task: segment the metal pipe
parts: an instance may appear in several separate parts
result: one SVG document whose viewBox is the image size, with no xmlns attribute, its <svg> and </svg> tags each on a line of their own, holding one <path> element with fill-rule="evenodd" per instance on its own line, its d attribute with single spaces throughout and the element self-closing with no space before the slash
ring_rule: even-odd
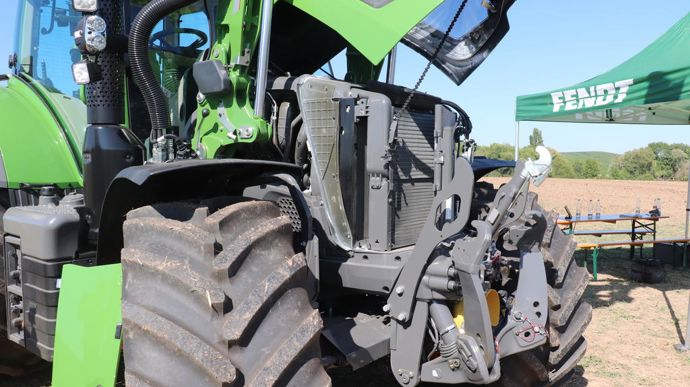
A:
<svg viewBox="0 0 690 387">
<path fill-rule="evenodd" d="M 394 84 L 395 76 L 395 72 L 397 53 L 397 45 L 393 47 L 388 56 L 388 63 L 387 70 L 386 83 L 390 84 Z"/>
<path fill-rule="evenodd" d="M 686 325 L 686 331 L 685 335 L 684 340 L 679 343 L 675 345 L 676 350 L 680 352 L 685 352 L 690 350 L 690 293 L 689 291 L 688 310 Z M 689 166 L 688 185 L 686 207 L 685 237 L 686 241 L 689 235 L 690 213 L 690 164 Z M 687 267 L 688 242 L 683 244 L 683 267 Z"/>
<path fill-rule="evenodd" d="M 515 145 L 514 156 L 514 160 L 517 161 L 519 160 L 519 134 L 520 130 L 519 125 L 519 121 L 516 121 L 515 134 Z"/>
<path fill-rule="evenodd" d="M 690 212 L 690 165 L 689 165 L 688 188 L 686 206 L 686 211 L 685 234 L 685 239 L 687 240 L 689 236 Z M 688 308 L 688 312 L 686 324 L 685 346 L 686 350 L 690 345 L 689 341 L 690 339 L 690 295 L 689 297 Z M 683 266 L 687 267 L 688 242 L 684 243 L 683 258 Z"/>
<path fill-rule="evenodd" d="M 262 118 L 264 114 L 264 108 L 265 96 L 267 85 L 268 65 L 270 46 L 271 26 L 272 18 L 273 0 L 262 0 L 261 19 L 261 26 L 259 46 L 256 83 L 256 92 L 254 106 L 255 115 Z"/>
</svg>

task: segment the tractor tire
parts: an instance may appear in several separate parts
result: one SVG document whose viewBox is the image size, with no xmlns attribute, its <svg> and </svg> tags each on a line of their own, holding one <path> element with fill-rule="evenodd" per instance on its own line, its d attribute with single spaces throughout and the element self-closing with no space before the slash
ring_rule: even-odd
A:
<svg viewBox="0 0 690 387">
<path fill-rule="evenodd" d="M 545 213 L 547 225 L 540 248 L 544 258 L 548 284 L 549 317 L 547 329 L 549 336 L 546 344 L 540 347 L 513 355 L 501 360 L 502 376 L 496 384 L 500 386 L 537 386 L 550 385 L 558 381 L 571 372 L 586 352 L 587 342 L 583 335 L 592 318 L 592 307 L 586 302 L 582 301 L 584 291 L 589 281 L 589 274 L 587 269 L 578 265 L 573 256 L 576 246 L 572 236 L 564 234 L 556 224 L 557 213 Z M 536 194 L 530 193 L 531 208 L 535 211 L 544 211 L 537 203 Z"/>
<path fill-rule="evenodd" d="M 330 386 L 330 379 L 321 365 L 319 341 L 322 322 L 319 312 L 311 304 L 313 284 L 303 253 L 295 253 L 291 221 L 273 203 L 264 201 L 242 201 L 214 211 L 211 204 L 167 203 L 143 207 L 130 212 L 124 224 L 124 247 L 122 251 L 123 283 L 122 306 L 125 376 L 127 386 Z"/>
</svg>

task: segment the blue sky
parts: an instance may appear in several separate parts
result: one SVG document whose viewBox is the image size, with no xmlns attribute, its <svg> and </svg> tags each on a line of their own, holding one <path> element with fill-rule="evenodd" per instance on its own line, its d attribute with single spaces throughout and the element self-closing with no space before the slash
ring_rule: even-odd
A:
<svg viewBox="0 0 690 387">
<path fill-rule="evenodd" d="M 574 84 L 609 70 L 644 48 L 690 11 L 690 1 L 653 2 L 648 0 L 580 0 L 576 1 L 534 0 L 517 0 L 509 13 L 511 29 L 504 40 L 478 70 L 458 88 L 436 69 L 432 70 L 422 85 L 422 90 L 458 102 L 470 115 L 474 124 L 473 136 L 481 145 L 495 142 L 514 143 L 514 105 L 516 96 L 549 90 Z M 546 123 L 522 123 L 521 144 L 526 143 L 533 126 L 542 129 L 546 144 L 560 151 L 600 150 L 619 153 L 657 141 L 690 143 L 690 126 L 662 126 Z M 0 70 L 6 70 L 5 59 L 12 49 L 17 0 L 2 0 L 4 6 L 0 14 Z M 412 87 L 426 63 L 420 57 L 403 47 L 399 51 L 396 83 Z"/>
</svg>

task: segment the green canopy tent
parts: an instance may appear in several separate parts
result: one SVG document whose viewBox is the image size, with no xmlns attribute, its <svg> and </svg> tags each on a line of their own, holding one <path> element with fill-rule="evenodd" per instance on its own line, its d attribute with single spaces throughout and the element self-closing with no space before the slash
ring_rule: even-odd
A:
<svg viewBox="0 0 690 387">
<path fill-rule="evenodd" d="M 690 14 L 688 14 L 655 41 L 636 55 L 609 71 L 576 85 L 536 94 L 520 96 L 516 98 L 516 159 L 518 150 L 519 125 L 520 121 L 543 121 L 576 123 L 686 125 L 690 125 Z M 690 220 L 690 170 L 686 211 L 685 238 L 687 239 Z M 688 338 L 690 334 L 690 305 L 689 303 L 688 330 L 684 349 L 690 349 Z M 683 266 L 687 265 L 687 244 L 685 244 Z"/>
</svg>

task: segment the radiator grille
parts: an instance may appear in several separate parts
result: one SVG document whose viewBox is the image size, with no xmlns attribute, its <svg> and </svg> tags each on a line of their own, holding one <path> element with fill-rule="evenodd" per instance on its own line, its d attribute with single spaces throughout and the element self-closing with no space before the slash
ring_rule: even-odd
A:
<svg viewBox="0 0 690 387">
<path fill-rule="evenodd" d="M 391 223 L 391 241 L 394 248 L 415 244 L 422 228 L 434 197 L 433 181 L 434 173 L 434 114 L 423 112 L 401 112 L 397 131 L 398 143 L 393 152 L 391 163 Z"/>
</svg>

